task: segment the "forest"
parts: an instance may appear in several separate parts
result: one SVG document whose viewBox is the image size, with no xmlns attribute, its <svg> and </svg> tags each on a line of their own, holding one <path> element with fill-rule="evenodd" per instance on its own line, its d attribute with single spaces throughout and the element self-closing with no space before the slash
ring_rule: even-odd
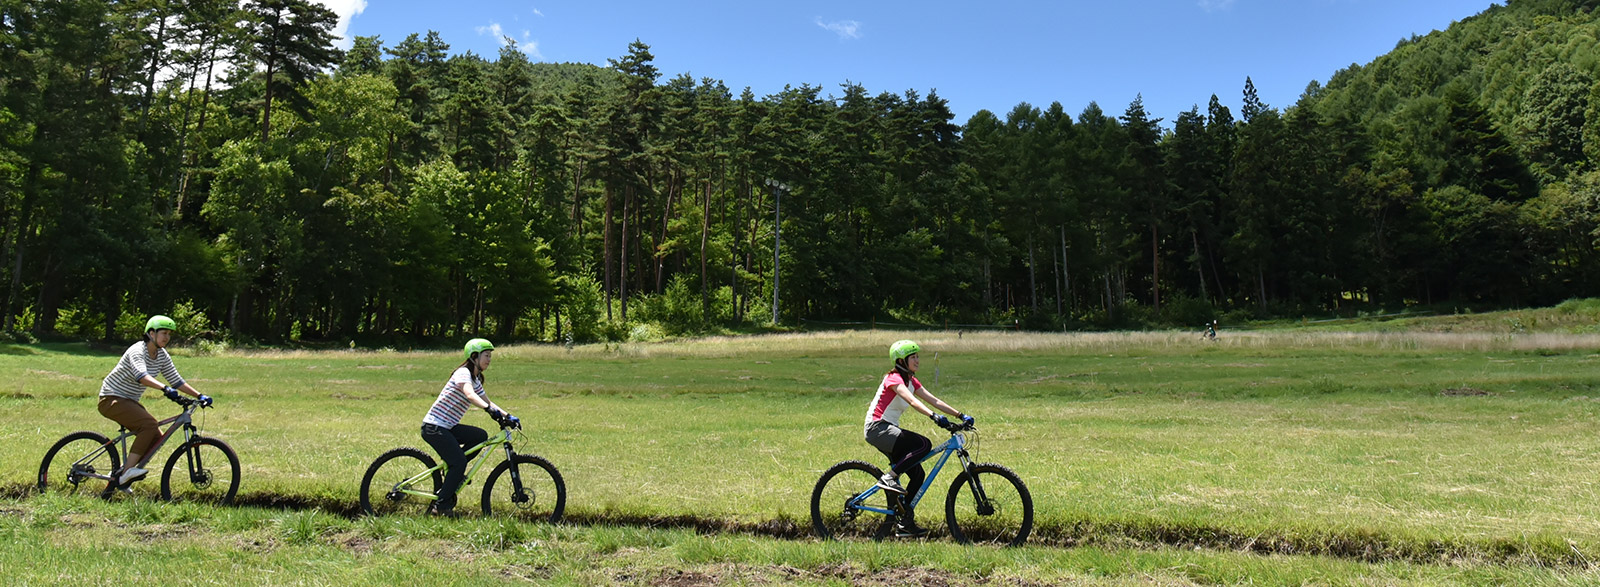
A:
<svg viewBox="0 0 1600 587">
<path fill-rule="evenodd" d="M 1124 107 L 1019 104 L 1006 113 L 980 111 L 961 124 L 937 93 L 802 85 L 761 97 L 722 80 L 663 74 L 643 39 L 623 48 L 606 65 L 534 63 L 510 41 L 493 57 L 454 52 L 434 31 L 396 39 L 356 36 L 348 50 L 335 49 L 335 14 L 310 0 L 0 0 L 0 338 L 126 340 L 155 312 L 175 315 L 185 336 L 257 343 L 407 344 L 477 335 L 528 341 L 622 340 L 830 322 L 993 325 L 1042 330 L 1119 328 L 1422 308 L 1495 308 L 1549 304 L 1600 289 L 1600 0 L 1512 0 L 1310 83 L 1294 105 L 1264 104 L 1247 77 L 1238 113 L 1201 88 L 1188 112 L 1150 113 L 1137 97 Z"/>
</svg>

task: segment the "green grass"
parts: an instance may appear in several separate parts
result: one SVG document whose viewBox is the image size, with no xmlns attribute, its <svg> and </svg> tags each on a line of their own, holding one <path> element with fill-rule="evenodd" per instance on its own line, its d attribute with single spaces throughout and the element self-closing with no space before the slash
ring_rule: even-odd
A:
<svg viewBox="0 0 1600 587">
<path fill-rule="evenodd" d="M 1583 334 L 1600 334 L 1600 298 L 1571 299 L 1552 307 L 1509 310 L 1475 313 L 1469 309 L 1445 308 L 1436 315 L 1401 315 L 1389 314 L 1309 321 L 1293 321 L 1283 320 L 1261 322 L 1261 326 L 1291 326 L 1305 330 L 1399 332 L 1415 333 L 1428 332 L 1517 334 L 1540 333 Z"/>
<path fill-rule="evenodd" d="M 395 584 L 447 581 L 452 584 L 482 584 L 521 580 L 550 584 L 698 585 L 763 583 L 852 585 L 867 584 L 1189 584 L 1194 583 L 1515 584 L 1591 582 L 1600 579 L 1593 571 L 1464 563 L 1442 566 L 1393 562 L 1366 564 L 1328 557 L 1260 555 L 1179 548 L 1033 547 L 1011 550 L 977 549 L 937 542 L 891 543 L 822 543 L 636 527 L 525 524 L 493 519 L 444 520 L 420 518 L 348 519 L 316 511 L 284 511 L 252 507 L 213 508 L 184 504 L 156 504 L 141 498 L 113 504 L 89 498 L 36 497 L 24 500 L 0 500 L 0 565 L 15 584 L 62 583 Z"/>
<path fill-rule="evenodd" d="M 312 582 L 382 582 L 446 572 L 453 567 L 427 551 L 557 540 L 583 555 L 533 577 L 560 583 L 650 582 L 671 569 L 740 580 L 860 581 L 844 569 L 954 572 L 963 577 L 1014 577 L 1047 581 L 1477 582 L 1592 581 L 1588 561 L 1600 557 L 1600 508 L 1593 479 L 1600 468 L 1598 337 L 1586 335 L 1227 332 L 1219 343 L 1198 342 L 1188 333 L 1057 335 L 916 333 L 927 352 L 922 380 L 952 404 L 977 416 L 982 430 L 977 459 L 1011 466 L 1036 497 L 1038 548 L 1012 552 L 975 551 L 946 543 L 832 545 L 780 537 L 804 532 L 810 487 L 824 467 L 843 459 L 883 460 L 860 439 L 862 412 L 883 370 L 883 348 L 906 333 L 880 331 L 715 339 L 650 345 L 503 348 L 488 373 L 490 396 L 530 424 L 520 450 L 548 457 L 567 477 L 570 517 L 584 524 L 622 523 L 627 528 L 549 528 L 496 521 L 354 520 L 338 515 L 353 508 L 360 475 L 378 453 L 396 445 L 420 446 L 419 421 L 459 356 L 445 353 L 264 352 L 178 358 L 179 369 L 219 404 L 205 414 L 204 429 L 230 443 L 243 459 L 243 500 L 323 509 L 265 513 L 130 501 L 70 505 L 119 522 L 118 533 L 166 523 L 187 529 L 157 550 L 185 552 Z M 95 412 L 94 395 L 115 358 L 65 344 L 0 351 L 0 409 L 7 413 L 0 440 L 12 450 L 0 464 L 0 487 L 30 484 L 39 458 L 56 437 L 77 429 L 114 430 Z M 70 557 L 102 548 L 161 559 L 149 572 L 180 564 L 183 557 L 94 536 L 96 531 L 30 523 L 0 531 L 29 533 L 0 550 L 0 560 L 38 560 L 24 543 L 47 541 Z M 518 528 L 530 537 L 479 538 L 412 528 Z M 918 512 L 925 526 L 940 526 L 947 473 Z M 482 555 L 513 569 L 527 553 L 495 546 Z M 12 498 L 19 519 L 33 517 L 49 500 Z M 348 533 L 386 544 L 367 553 L 338 541 Z M 176 411 L 157 395 L 146 402 L 159 415 Z M 247 541 L 269 535 L 272 549 L 252 550 Z M 933 437 L 933 426 L 908 418 L 908 425 Z M 384 574 L 394 564 L 416 575 Z M 164 522 L 173 511 L 194 519 Z"/>
</svg>

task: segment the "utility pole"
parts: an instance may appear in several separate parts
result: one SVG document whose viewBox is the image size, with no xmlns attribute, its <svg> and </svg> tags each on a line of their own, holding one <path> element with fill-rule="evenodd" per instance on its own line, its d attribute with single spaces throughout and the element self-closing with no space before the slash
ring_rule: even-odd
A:
<svg viewBox="0 0 1600 587">
<path fill-rule="evenodd" d="M 774 179 L 768 178 L 765 183 L 772 188 L 775 201 L 774 244 L 773 295 L 772 310 L 772 322 L 775 327 L 779 322 L 779 272 L 781 237 L 781 194 L 790 189 L 787 185 Z"/>
</svg>

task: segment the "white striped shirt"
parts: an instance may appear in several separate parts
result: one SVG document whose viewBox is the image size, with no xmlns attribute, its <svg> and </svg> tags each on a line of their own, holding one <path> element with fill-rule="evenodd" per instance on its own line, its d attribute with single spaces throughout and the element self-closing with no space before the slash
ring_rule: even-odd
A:
<svg viewBox="0 0 1600 587">
<path fill-rule="evenodd" d="M 459 423 L 471 405 L 462 391 L 469 383 L 474 393 L 487 402 L 486 393 L 480 380 L 473 378 L 466 366 L 464 366 L 457 369 L 446 383 L 424 420 L 424 424 L 431 424 L 445 428 L 453 428 Z"/>
<path fill-rule="evenodd" d="M 143 376 L 162 377 L 171 387 L 181 387 L 185 383 L 165 349 L 157 349 L 155 358 L 147 354 L 147 342 L 141 341 L 132 344 L 125 352 L 115 367 L 104 379 L 99 396 L 114 396 L 139 401 L 147 388 L 138 382 Z"/>
</svg>

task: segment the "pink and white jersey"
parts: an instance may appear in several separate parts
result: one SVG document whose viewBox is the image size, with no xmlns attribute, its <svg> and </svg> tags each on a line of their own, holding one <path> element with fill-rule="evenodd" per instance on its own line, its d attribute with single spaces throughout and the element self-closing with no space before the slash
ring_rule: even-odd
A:
<svg viewBox="0 0 1600 587">
<path fill-rule="evenodd" d="M 458 424 L 471 405 L 465 397 L 463 390 L 469 389 L 479 397 L 487 401 L 486 393 L 481 382 L 471 377 L 467 368 L 464 366 L 457 369 L 446 383 L 424 420 L 424 424 L 431 424 L 445 428 L 453 428 Z"/>
<path fill-rule="evenodd" d="M 868 407 L 865 421 L 866 425 L 879 420 L 883 420 L 898 427 L 900 418 L 909 404 L 895 392 L 895 387 L 904 384 L 904 380 L 898 372 L 890 372 L 884 378 Z M 924 387 L 913 375 L 910 388 L 913 393 Z"/>
</svg>

